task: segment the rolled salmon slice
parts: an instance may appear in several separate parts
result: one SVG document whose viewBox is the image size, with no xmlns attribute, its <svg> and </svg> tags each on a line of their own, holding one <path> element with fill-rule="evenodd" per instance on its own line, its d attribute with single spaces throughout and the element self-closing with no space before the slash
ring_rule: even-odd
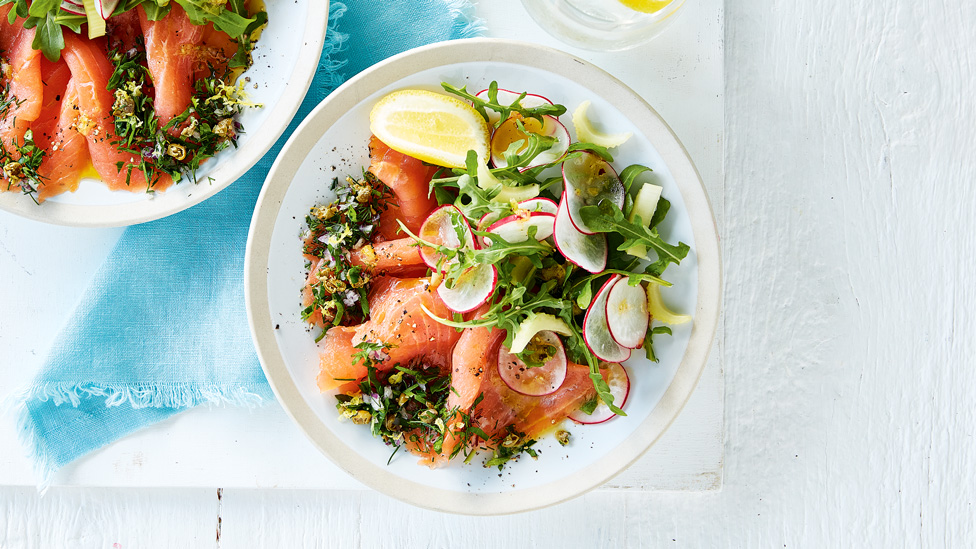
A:
<svg viewBox="0 0 976 549">
<path fill-rule="evenodd" d="M 115 97 L 107 88 L 108 81 L 113 71 L 112 65 L 106 56 L 104 39 L 85 40 L 72 33 L 65 33 L 65 47 L 61 55 L 72 72 L 72 77 L 78 84 L 78 109 L 80 114 L 76 126 L 77 131 L 86 137 L 93 166 L 101 179 L 113 190 L 145 191 L 148 186 L 146 175 L 139 167 L 140 158 L 135 154 L 119 150 L 111 112 Z M 172 185 L 172 180 L 167 174 L 159 174 L 158 179 L 153 186 L 153 190 L 163 190 Z"/>
<path fill-rule="evenodd" d="M 196 49 L 203 39 L 204 27 L 193 25 L 182 7 L 173 2 L 170 13 L 159 21 L 149 21 L 143 8 L 138 7 L 140 23 L 145 41 L 148 68 L 152 78 L 155 91 L 154 102 L 156 113 L 162 126 L 184 112 L 190 104 L 194 90 L 193 72 Z M 170 132 L 178 132 L 178 128 L 173 128 Z"/>
<path fill-rule="evenodd" d="M 79 86 L 75 80 L 70 80 L 62 100 L 58 103 L 60 115 L 58 121 L 56 133 L 48 150 L 48 154 L 39 171 L 43 179 L 38 198 L 42 201 L 63 192 L 74 192 L 78 187 L 81 177 L 90 162 L 90 156 L 87 138 L 77 131 L 79 115 Z"/>
<path fill-rule="evenodd" d="M 446 405 L 448 410 L 459 410 L 447 424 L 447 430 L 440 455 L 427 454 L 422 456 L 421 464 L 435 467 L 446 463 L 459 444 L 465 443 L 463 432 L 468 426 L 463 423 L 465 414 L 469 414 L 473 405 L 482 391 L 482 385 L 486 377 L 486 368 L 497 362 L 498 349 L 506 335 L 506 331 L 499 329 L 492 330 L 482 327 L 464 329 L 452 353 L 451 380 L 451 391 L 448 396 Z M 474 318 L 481 318 L 487 311 L 489 307 L 485 305 L 475 313 Z"/>
<path fill-rule="evenodd" d="M 0 143 L 12 159 L 18 159 L 21 155 L 15 150 L 24 145 L 25 135 L 32 122 L 40 116 L 43 102 L 43 86 L 41 74 L 41 56 L 39 51 L 33 49 L 31 45 L 36 29 L 21 30 L 14 39 L 6 38 L 10 42 L 3 55 L 9 61 L 0 77 L 0 85 L 7 86 L 6 98 L 10 101 L 0 122 Z"/>
<path fill-rule="evenodd" d="M 422 304 L 438 316 L 449 317 L 450 312 L 430 286 L 427 278 L 401 279 L 390 277 L 380 277 L 373 282 L 369 297 L 370 320 L 356 327 L 351 338 L 347 339 L 349 328 L 335 327 L 330 329 L 320 344 L 320 370 L 318 385 L 321 390 L 329 390 L 353 380 L 361 380 L 367 375 L 367 368 L 361 363 L 353 363 L 351 349 L 365 341 L 386 343 L 393 346 L 386 351 L 388 358 L 378 365 L 377 369 L 383 371 L 391 369 L 397 364 L 409 367 L 419 361 L 447 372 L 452 351 L 460 335 L 455 330 L 434 321 L 421 309 Z"/>
<path fill-rule="evenodd" d="M 41 111 L 38 117 L 31 125 L 35 144 L 46 151 L 50 148 L 56 134 L 60 113 L 61 103 L 66 91 L 71 76 L 70 70 L 62 59 L 54 64 L 42 56 L 41 61 L 41 66 L 43 97 Z"/>
<path fill-rule="evenodd" d="M 389 231 L 393 231 L 390 235 L 396 234 L 395 219 L 401 219 L 407 228 L 416 234 L 427 217 L 438 205 L 436 200 L 429 195 L 429 183 L 438 167 L 427 165 L 417 159 L 394 151 L 373 135 L 369 144 L 371 163 L 369 169 L 378 179 L 391 188 L 397 199 L 398 209 L 393 210 L 394 220 L 383 220 L 384 229 L 380 232 L 386 235 Z"/>
</svg>

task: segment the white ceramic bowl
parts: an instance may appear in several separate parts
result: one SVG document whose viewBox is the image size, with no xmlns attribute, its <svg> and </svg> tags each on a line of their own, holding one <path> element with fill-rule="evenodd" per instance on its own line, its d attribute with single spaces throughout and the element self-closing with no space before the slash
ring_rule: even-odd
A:
<svg viewBox="0 0 976 549">
<path fill-rule="evenodd" d="M 0 192 L 0 208 L 21 216 L 53 224 L 95 227 L 124 226 L 154 220 L 183 210 L 212 196 L 230 184 L 252 167 L 272 146 L 296 113 L 315 74 L 326 32 L 329 8 L 329 0 L 296 0 L 288 2 L 272 1 L 267 3 L 269 22 L 253 52 L 254 63 L 245 74 L 257 87 L 248 86 L 246 90 L 250 99 L 265 106 L 259 109 L 248 109 L 239 117 L 245 132 L 238 141 L 238 148 L 225 150 L 206 163 L 198 173 L 200 182 L 196 184 L 184 181 L 164 192 L 152 194 L 110 191 L 98 180 L 88 179 L 82 181 L 77 191 L 56 196 L 37 206 L 30 197 L 17 192 Z"/>
<path fill-rule="evenodd" d="M 317 447 L 359 481 L 403 501 L 440 511 L 471 514 L 501 514 L 534 509 L 574 497 L 607 481 L 642 455 L 669 426 L 691 394 L 702 371 L 716 330 L 720 297 L 720 271 L 718 238 L 709 203 L 699 176 L 688 155 L 664 121 L 634 92 L 601 70 L 568 54 L 532 44 L 488 39 L 473 39 L 433 45 L 404 53 L 368 69 L 335 91 L 311 113 L 285 146 L 268 177 L 252 220 L 245 265 L 247 307 L 253 336 L 264 370 L 283 406 Z M 363 427 L 337 421 L 334 394 L 320 394 L 315 383 L 318 366 L 318 349 L 300 316 L 300 292 L 305 275 L 300 236 L 310 206 L 332 200 L 328 187 L 332 177 L 359 174 L 368 163 L 368 114 L 373 103 L 383 95 L 398 88 L 419 87 L 436 90 L 443 80 L 478 92 L 494 79 L 504 88 L 537 92 L 572 109 L 583 100 L 591 99 L 590 115 L 613 132 L 633 131 L 635 136 L 615 153 L 618 167 L 637 162 L 649 165 L 673 207 L 661 231 L 670 241 L 683 240 L 693 248 L 688 258 L 665 274 L 675 285 L 666 295 L 676 308 L 694 313 L 694 325 L 675 326 L 673 338 L 659 337 L 656 345 L 661 361 L 657 365 L 636 357 L 626 363 L 632 380 L 631 396 L 624 410 L 629 414 L 600 425 L 568 427 L 573 439 L 568 447 L 559 447 L 550 435 L 539 442 L 539 460 L 524 457 L 502 471 L 458 463 L 434 470 L 418 465 L 415 458 L 402 451 L 387 465 L 390 449 Z"/>
</svg>

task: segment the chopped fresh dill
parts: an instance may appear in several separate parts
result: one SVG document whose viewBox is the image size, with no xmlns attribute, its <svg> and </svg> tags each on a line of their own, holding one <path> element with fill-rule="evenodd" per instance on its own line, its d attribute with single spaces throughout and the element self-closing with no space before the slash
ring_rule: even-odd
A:
<svg viewBox="0 0 976 549">
<path fill-rule="evenodd" d="M 6 191 L 10 191 L 15 187 L 19 187 L 23 193 L 27 195 L 37 204 L 37 198 L 36 194 L 43 182 L 43 178 L 38 171 L 46 152 L 35 145 L 32 130 L 27 130 L 24 135 L 23 142 L 18 144 L 16 138 L 12 144 L 13 150 L 16 154 L 16 158 L 0 146 L 0 167 L 2 167 L 2 174 L 6 181 Z"/>
</svg>

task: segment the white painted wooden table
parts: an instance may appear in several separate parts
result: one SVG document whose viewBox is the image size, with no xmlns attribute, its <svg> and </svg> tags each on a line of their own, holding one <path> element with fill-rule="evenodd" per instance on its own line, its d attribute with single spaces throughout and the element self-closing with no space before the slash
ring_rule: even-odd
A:
<svg viewBox="0 0 976 549">
<path fill-rule="evenodd" d="M 628 54 L 602 55 L 579 52 L 646 95 L 685 142 L 702 171 L 720 221 L 726 261 L 724 340 L 706 378 L 683 415 L 646 459 L 675 459 L 661 454 L 696 431 L 689 418 L 705 396 L 724 393 L 724 468 L 721 491 L 599 490 L 562 505 L 521 516 L 478 519 L 421 511 L 364 490 L 226 490 L 219 499 L 215 489 L 57 488 L 41 499 L 28 487 L 0 488 L 0 547 L 255 547 L 662 546 L 719 547 L 976 546 L 973 518 L 976 493 L 976 396 L 973 364 L 976 353 L 976 294 L 970 281 L 976 262 L 976 193 L 973 189 L 976 116 L 971 90 L 976 72 L 976 5 L 868 0 L 858 3 L 727 0 L 724 16 L 720 0 L 689 0 L 689 11 L 656 42 Z M 548 42 L 514 0 L 491 0 L 478 6 L 494 34 Z M 65 309 L 113 242 L 111 232 L 86 232 L 94 251 L 56 294 L 36 295 L 41 305 Z M 2 327 L 17 334 L 14 348 L 46 350 L 49 327 Z M 3 359 L 4 375 L 24 378 L 27 353 Z M 228 440 L 206 447 L 234 466 L 246 468 L 247 458 L 221 449 Z M 243 431 L 258 439 L 273 421 L 259 412 Z M 725 104 L 724 132 L 702 123 Z M 148 468 L 147 455 L 133 455 L 120 468 Z M 22 260 L 38 270 L 62 264 L 55 256 L 43 261 Z M 724 45 L 725 88 L 713 81 Z M 230 410 L 184 417 L 175 421 L 207 421 Z M 38 242 L 60 234 L 37 228 Z M 6 455 L 9 438 L 0 438 L 0 454 Z M 694 488 L 714 486 L 713 478 Z"/>
</svg>

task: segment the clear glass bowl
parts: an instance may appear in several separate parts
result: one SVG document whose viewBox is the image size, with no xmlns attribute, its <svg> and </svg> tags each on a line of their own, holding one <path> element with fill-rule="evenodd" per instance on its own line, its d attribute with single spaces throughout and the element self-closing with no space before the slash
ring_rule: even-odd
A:
<svg viewBox="0 0 976 549">
<path fill-rule="evenodd" d="M 554 37 L 570 45 L 597 51 L 620 51 L 645 43 L 655 37 L 675 19 L 685 0 L 522 0 L 523 5 L 536 22 Z M 649 11 L 639 11 L 630 6 L 637 6 Z"/>
</svg>

